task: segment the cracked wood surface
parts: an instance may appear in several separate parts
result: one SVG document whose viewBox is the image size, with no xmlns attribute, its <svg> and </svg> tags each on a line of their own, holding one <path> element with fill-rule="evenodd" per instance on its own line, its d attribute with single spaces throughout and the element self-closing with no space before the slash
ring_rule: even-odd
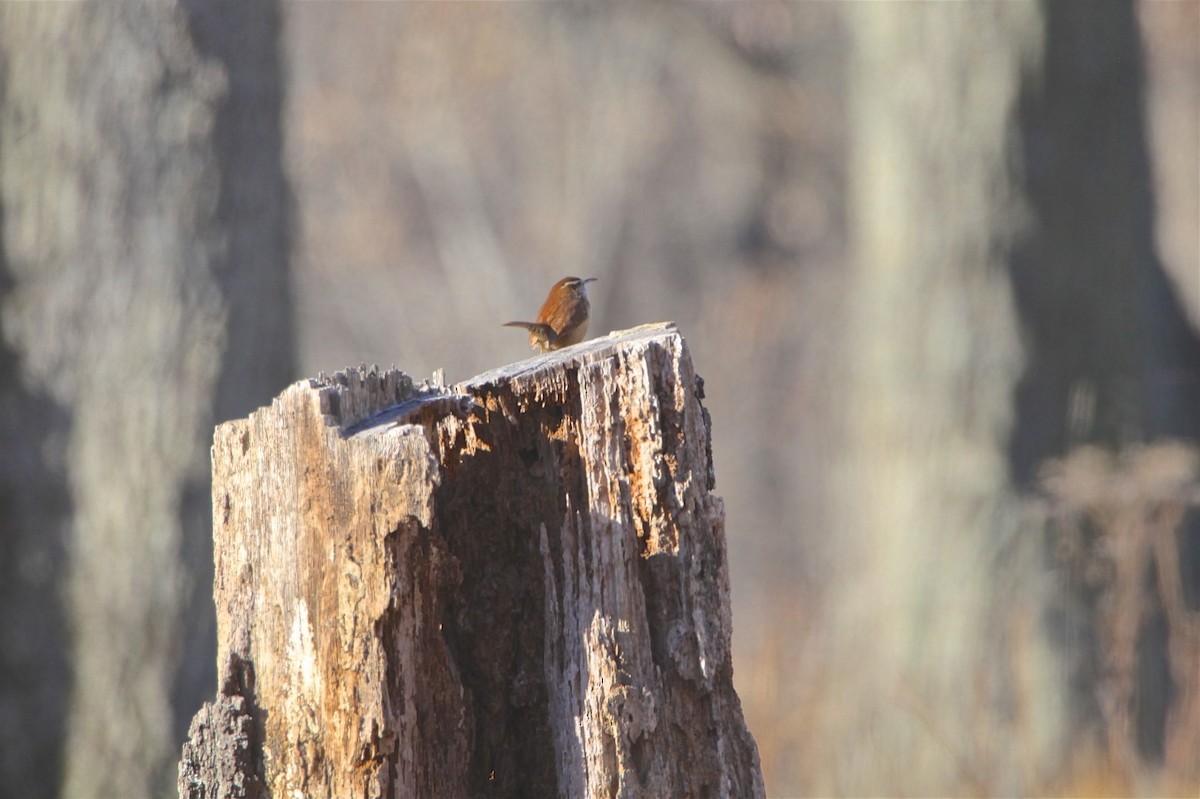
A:
<svg viewBox="0 0 1200 799">
<path fill-rule="evenodd" d="M 243 675 L 222 691 L 243 696 L 254 722 L 260 784 L 272 796 L 581 797 L 763 797 L 757 751 L 732 685 L 731 632 L 723 505 L 714 493 L 707 415 L 685 342 L 673 324 L 658 324 L 620 332 L 482 374 L 451 388 L 416 386 L 402 372 L 355 369 L 291 386 L 269 407 L 218 428 L 212 450 L 219 662 Z M 180 793 L 193 797 L 221 792 L 190 764 L 202 762 L 193 742 L 181 768 Z"/>
</svg>

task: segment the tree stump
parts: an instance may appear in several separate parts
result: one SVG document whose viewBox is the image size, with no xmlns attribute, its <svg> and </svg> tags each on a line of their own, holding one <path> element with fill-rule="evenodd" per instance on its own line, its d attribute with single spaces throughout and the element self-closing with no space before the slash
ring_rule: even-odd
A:
<svg viewBox="0 0 1200 799">
<path fill-rule="evenodd" d="M 180 768 L 180 796 L 371 797 L 762 797 L 764 793 L 757 753 L 732 684 L 730 604 L 722 501 L 714 495 L 708 418 L 685 342 L 672 323 L 625 331 L 486 373 L 449 389 L 415 384 L 401 372 L 360 368 L 292 385 L 268 407 L 217 428 L 213 449 L 215 596 L 222 681 L 219 698 L 197 713 Z"/>
</svg>

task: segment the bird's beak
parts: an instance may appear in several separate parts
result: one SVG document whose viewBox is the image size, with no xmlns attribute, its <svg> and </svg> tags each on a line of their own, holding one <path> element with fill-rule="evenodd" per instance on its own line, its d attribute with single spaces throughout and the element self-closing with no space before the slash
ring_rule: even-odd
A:
<svg viewBox="0 0 1200 799">
<path fill-rule="evenodd" d="M 581 281 L 583 285 L 585 285 L 589 283 L 594 282 L 598 280 L 598 278 L 594 277 L 588 277 L 590 278 L 586 278 Z"/>
</svg>

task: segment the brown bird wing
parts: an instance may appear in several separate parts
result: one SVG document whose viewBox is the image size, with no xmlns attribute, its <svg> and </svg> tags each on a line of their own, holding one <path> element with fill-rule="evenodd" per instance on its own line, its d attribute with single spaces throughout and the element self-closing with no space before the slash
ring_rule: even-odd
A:
<svg viewBox="0 0 1200 799">
<path fill-rule="evenodd" d="M 564 302 L 556 296 L 556 292 L 552 292 L 550 296 L 539 311 L 538 317 L 539 321 L 549 325 L 554 331 L 556 335 L 561 335 L 566 331 L 572 330 L 587 320 L 589 315 L 589 307 L 587 301 L 577 302 Z"/>
</svg>

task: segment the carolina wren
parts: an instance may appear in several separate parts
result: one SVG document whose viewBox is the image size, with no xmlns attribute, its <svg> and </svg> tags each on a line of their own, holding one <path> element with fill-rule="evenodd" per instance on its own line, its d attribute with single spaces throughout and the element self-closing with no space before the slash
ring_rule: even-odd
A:
<svg viewBox="0 0 1200 799">
<path fill-rule="evenodd" d="M 598 279 L 569 276 L 558 281 L 551 289 L 539 312 L 536 322 L 509 321 L 502 326 L 521 327 L 527 329 L 531 347 L 538 352 L 552 351 L 580 342 L 585 335 L 588 328 L 590 313 L 590 305 L 587 294 L 587 284 Z"/>
</svg>

